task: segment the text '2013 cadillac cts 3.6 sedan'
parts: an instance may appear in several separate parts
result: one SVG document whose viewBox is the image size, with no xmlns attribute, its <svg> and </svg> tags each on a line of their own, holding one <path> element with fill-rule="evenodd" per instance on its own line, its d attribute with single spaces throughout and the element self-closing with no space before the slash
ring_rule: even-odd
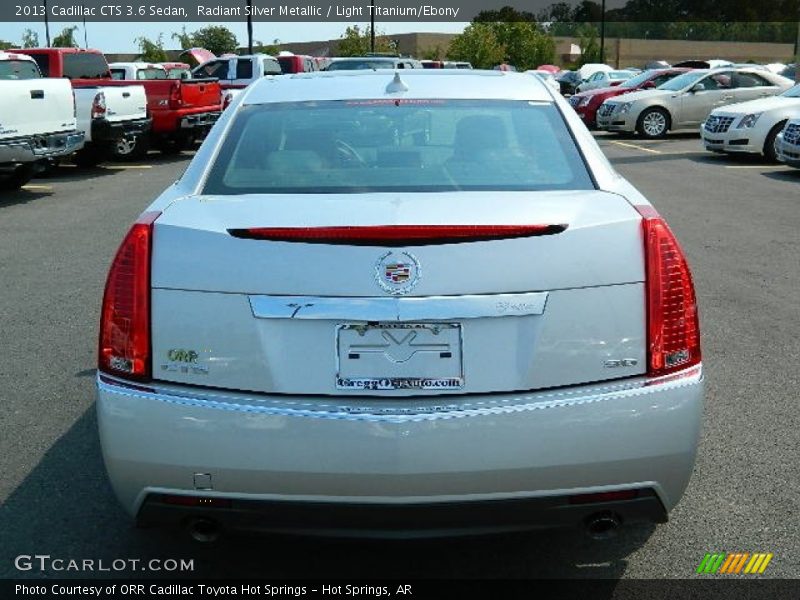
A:
<svg viewBox="0 0 800 600">
<path fill-rule="evenodd" d="M 180 180 L 163 193 L 131 227 L 110 268 L 102 309 L 97 404 L 103 453 L 111 482 L 124 507 L 143 524 L 187 524 L 196 539 L 210 539 L 221 529 L 405 536 L 578 525 L 600 536 L 628 521 L 662 522 L 681 497 L 692 471 L 702 411 L 703 383 L 695 294 L 689 269 L 675 236 L 647 200 L 613 170 L 573 110 L 535 77 L 503 72 L 324 73 L 262 79 L 240 94 L 216 125 Z"/>
</svg>

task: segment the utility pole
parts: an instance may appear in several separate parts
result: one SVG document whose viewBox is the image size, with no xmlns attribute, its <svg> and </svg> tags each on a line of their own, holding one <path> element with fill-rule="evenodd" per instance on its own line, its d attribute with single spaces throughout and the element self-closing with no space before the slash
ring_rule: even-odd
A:
<svg viewBox="0 0 800 600">
<path fill-rule="evenodd" d="M 374 12 L 375 4 L 374 0 L 370 0 L 370 48 L 371 53 L 375 53 L 375 16 Z"/>
<path fill-rule="evenodd" d="M 44 14 L 45 28 L 47 48 L 51 46 L 51 42 L 49 26 L 48 9 L 47 4 L 47 0 L 43 0 L 44 8 Z"/>
<path fill-rule="evenodd" d="M 605 56 L 604 52 L 605 44 L 605 17 L 606 9 L 605 11 L 606 1 L 602 0 L 601 9 L 601 20 L 600 43 L 600 62 L 605 63 Z"/>
<path fill-rule="evenodd" d="M 84 9 L 82 13 L 83 17 L 84 42 L 84 48 L 88 50 L 88 35 L 86 27 L 85 8 L 85 3 L 82 3 L 82 6 Z"/>
<path fill-rule="evenodd" d="M 248 45 L 248 54 L 253 54 L 253 36 L 252 13 L 252 0 L 247 0 L 247 23 Z"/>
</svg>

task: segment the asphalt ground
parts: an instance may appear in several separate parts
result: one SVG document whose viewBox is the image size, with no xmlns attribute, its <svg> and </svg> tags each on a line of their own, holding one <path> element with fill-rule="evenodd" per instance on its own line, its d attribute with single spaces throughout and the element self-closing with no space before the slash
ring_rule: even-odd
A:
<svg viewBox="0 0 800 600">
<path fill-rule="evenodd" d="M 265 537 L 227 538 L 214 547 L 196 545 L 170 531 L 137 530 L 117 504 L 104 475 L 93 407 L 97 321 L 104 279 L 112 255 L 130 223 L 183 169 L 188 157 L 165 159 L 152 156 L 143 164 L 81 170 L 62 166 L 53 177 L 38 179 L 21 191 L 0 197 L 0 538 L 0 577 L 166 576 L 170 573 L 132 570 L 113 572 L 17 571 L 14 557 L 35 554 L 67 559 L 102 559 L 107 566 L 115 559 L 192 559 L 194 571 L 175 575 L 209 577 L 257 577 L 528 578 L 539 577 L 690 578 L 706 552 L 772 552 L 774 556 L 764 577 L 800 576 L 800 464 L 798 460 L 800 330 L 800 171 L 751 159 L 711 155 L 701 150 L 697 135 L 677 135 L 655 142 L 598 134 L 599 142 L 617 168 L 647 195 L 676 231 L 693 268 L 700 304 L 708 395 L 699 456 L 691 484 L 667 525 L 629 527 L 613 540 L 598 543 L 575 531 L 413 542 L 351 541 Z"/>
</svg>

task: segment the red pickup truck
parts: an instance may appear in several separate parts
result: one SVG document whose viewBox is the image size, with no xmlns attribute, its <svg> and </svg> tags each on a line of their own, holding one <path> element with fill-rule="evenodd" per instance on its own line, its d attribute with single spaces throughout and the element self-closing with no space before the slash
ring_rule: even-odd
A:
<svg viewBox="0 0 800 600">
<path fill-rule="evenodd" d="M 99 50 L 71 48 L 41 48 L 19 50 L 35 58 L 45 77 L 66 77 L 70 79 L 74 88 L 139 84 L 145 88 L 148 114 L 152 119 L 152 127 L 148 135 L 126 136 L 112 146 L 112 153 L 121 158 L 133 158 L 143 156 L 151 145 L 165 153 L 176 153 L 189 147 L 194 141 L 203 137 L 221 114 L 221 87 L 215 79 L 114 79 L 104 56 Z"/>
</svg>

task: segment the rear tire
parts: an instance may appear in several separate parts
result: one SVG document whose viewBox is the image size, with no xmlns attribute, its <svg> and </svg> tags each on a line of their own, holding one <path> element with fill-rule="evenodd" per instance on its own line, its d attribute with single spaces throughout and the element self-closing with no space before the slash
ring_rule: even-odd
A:
<svg viewBox="0 0 800 600">
<path fill-rule="evenodd" d="M 670 115 L 664 108 L 654 107 L 644 110 L 637 121 L 636 131 L 642 136 L 649 139 L 657 139 L 665 137 L 670 128 L 671 122 Z"/>
<path fill-rule="evenodd" d="M 19 189 L 30 181 L 36 172 L 35 166 L 31 164 L 27 164 L 18 167 L 10 174 L 4 177 L 0 175 L 0 191 L 15 191 Z"/>
<path fill-rule="evenodd" d="M 143 135 L 127 137 L 118 140 L 111 145 L 111 153 L 114 159 L 125 161 L 137 160 L 143 158 L 147 153 L 149 145 L 147 136 Z"/>
<path fill-rule="evenodd" d="M 773 163 L 778 162 L 777 155 L 777 150 L 775 146 L 777 136 L 782 130 L 788 120 L 785 120 L 775 125 L 770 131 L 766 137 L 762 153 L 766 160 Z"/>
<path fill-rule="evenodd" d="M 77 166 L 83 168 L 89 168 L 96 167 L 103 159 L 102 153 L 96 145 L 92 144 L 93 145 L 87 146 L 75 153 L 74 161 Z"/>
</svg>

